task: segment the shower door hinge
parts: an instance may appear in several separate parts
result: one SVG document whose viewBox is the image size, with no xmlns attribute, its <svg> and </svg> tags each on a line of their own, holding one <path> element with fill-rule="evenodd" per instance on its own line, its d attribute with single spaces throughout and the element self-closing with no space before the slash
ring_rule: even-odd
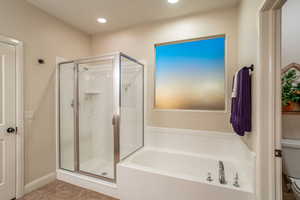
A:
<svg viewBox="0 0 300 200">
<path fill-rule="evenodd" d="M 282 156 L 282 150 L 278 149 L 275 149 L 275 157 L 277 157 L 281 158 Z"/>
</svg>

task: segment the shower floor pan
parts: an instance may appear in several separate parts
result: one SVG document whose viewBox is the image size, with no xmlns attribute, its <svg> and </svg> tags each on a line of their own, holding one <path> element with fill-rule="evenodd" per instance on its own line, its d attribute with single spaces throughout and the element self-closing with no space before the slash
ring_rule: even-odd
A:
<svg viewBox="0 0 300 200">
<path fill-rule="evenodd" d="M 100 176 L 111 179 L 115 178 L 114 177 L 114 167 L 113 162 L 105 161 L 97 159 L 92 159 L 84 162 L 80 165 L 80 169 L 81 171 Z"/>
</svg>

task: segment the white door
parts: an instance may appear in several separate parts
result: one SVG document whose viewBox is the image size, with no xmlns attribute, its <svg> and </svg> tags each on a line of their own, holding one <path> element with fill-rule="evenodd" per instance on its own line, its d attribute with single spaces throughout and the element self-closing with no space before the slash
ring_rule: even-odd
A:
<svg viewBox="0 0 300 200">
<path fill-rule="evenodd" d="M 14 46 L 0 42 L 0 200 L 9 200 L 15 198 L 16 190 L 16 124 L 16 60 L 16 50 Z"/>
</svg>

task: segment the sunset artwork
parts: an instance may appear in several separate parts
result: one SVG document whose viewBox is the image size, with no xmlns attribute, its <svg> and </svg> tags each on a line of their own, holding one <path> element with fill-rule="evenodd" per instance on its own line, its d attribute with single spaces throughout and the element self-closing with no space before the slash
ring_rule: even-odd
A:
<svg viewBox="0 0 300 200">
<path fill-rule="evenodd" d="M 155 100 L 154 107 L 157 109 L 169 109 L 196 110 L 225 111 L 225 36 L 220 36 L 218 37 L 205 38 L 200 39 L 175 42 L 155 45 L 156 56 L 155 89 Z"/>
</svg>

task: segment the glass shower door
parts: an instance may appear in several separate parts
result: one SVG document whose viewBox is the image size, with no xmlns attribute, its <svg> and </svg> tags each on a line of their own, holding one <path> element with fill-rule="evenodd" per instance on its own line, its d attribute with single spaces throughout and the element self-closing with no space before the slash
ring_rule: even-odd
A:
<svg viewBox="0 0 300 200">
<path fill-rule="evenodd" d="M 103 179 L 112 182 L 116 182 L 116 164 L 138 150 L 143 147 L 144 119 L 144 107 L 143 103 L 144 91 L 144 72 L 143 65 L 135 60 L 121 53 L 114 53 L 96 57 L 76 60 L 60 63 L 59 72 L 59 136 L 60 168 L 77 173 Z"/>
<path fill-rule="evenodd" d="M 114 77 L 115 72 L 114 61 L 113 59 L 104 59 L 106 60 L 91 61 L 78 64 L 78 116 L 78 144 L 79 150 L 78 159 L 79 161 L 78 166 L 79 172 L 91 175 L 99 176 L 110 179 L 115 179 L 115 173 L 114 166 L 115 162 L 114 143 L 114 127 L 112 121 L 114 113 L 114 93 L 115 81 Z"/>
<path fill-rule="evenodd" d="M 144 74 L 143 65 L 139 63 L 127 56 L 121 55 L 121 94 L 121 111 L 120 130 L 120 160 L 124 159 L 142 147 L 144 139 L 143 137 L 144 133 L 144 84 L 143 86 L 144 78 Z"/>
<path fill-rule="evenodd" d="M 74 63 L 64 63 L 59 66 L 59 95 L 60 99 L 59 104 L 59 126 L 60 132 L 59 137 L 60 135 L 59 145 L 60 159 L 59 163 L 61 168 L 70 171 L 75 171 L 76 156 L 75 149 L 75 123 L 76 125 L 74 112 L 75 100 L 74 96 L 75 94 L 75 89 L 74 85 L 75 79 L 75 68 Z"/>
</svg>

